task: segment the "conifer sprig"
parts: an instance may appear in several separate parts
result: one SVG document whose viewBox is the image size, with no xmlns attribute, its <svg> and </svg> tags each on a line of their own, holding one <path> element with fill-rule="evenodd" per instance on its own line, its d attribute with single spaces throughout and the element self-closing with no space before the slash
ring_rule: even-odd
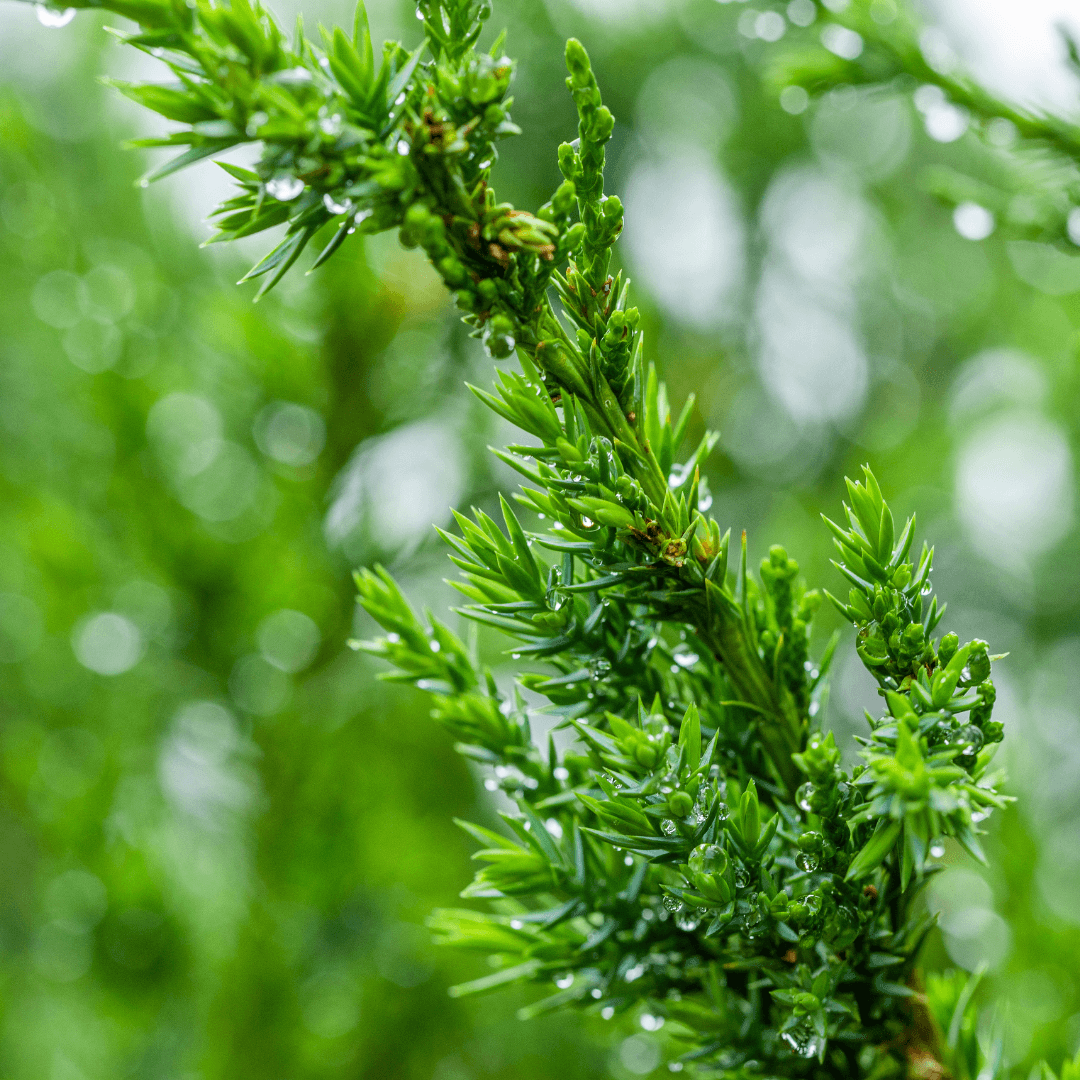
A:
<svg viewBox="0 0 1080 1080">
<path fill-rule="evenodd" d="M 607 1016 L 647 1013 L 672 1067 L 705 1076 L 996 1078 L 1001 1055 L 978 1037 L 974 976 L 918 976 L 918 950 L 935 921 L 914 903 L 950 836 L 978 858 L 980 823 L 1005 802 L 989 764 L 1000 735 L 986 643 L 933 635 L 946 610 L 930 594 L 931 549 L 913 563 L 914 519 L 899 531 L 870 470 L 850 486 L 845 524 L 829 522 L 851 592 L 833 604 L 855 625 L 857 653 L 879 683 L 884 707 L 870 721 L 861 764 L 849 771 L 820 718 L 837 637 L 812 661 L 811 625 L 821 594 L 802 585 L 797 564 L 780 545 L 750 574 L 745 533 L 735 546 L 713 517 L 702 467 L 716 437 L 710 433 L 680 462 L 693 402 L 673 420 L 664 386 L 647 360 L 627 280 L 610 263 L 624 215 L 618 199 L 603 192 L 604 147 L 614 129 L 583 46 L 567 43 L 568 86 L 579 112 L 578 139 L 558 149 L 564 182 L 535 214 L 498 202 L 489 183 L 498 140 L 517 132 L 509 116 L 512 61 L 475 48 L 490 9 L 486 0 L 420 0 L 425 40 L 413 50 L 388 42 L 377 64 L 362 4 L 351 33 L 323 31 L 318 47 L 299 28 L 289 40 L 264 9 L 245 0 L 94 0 L 140 24 L 122 39 L 164 60 L 175 82 L 120 88 L 180 126 L 155 144 L 187 148 L 157 176 L 246 141 L 263 146 L 255 170 L 231 170 L 238 193 L 219 210 L 219 240 L 287 224 L 285 240 L 250 272 L 271 287 L 327 225 L 337 224 L 315 263 L 326 261 L 350 233 L 396 229 L 403 243 L 422 247 L 492 357 L 520 361 L 476 396 L 523 432 L 523 442 L 495 452 L 526 479 L 516 498 L 525 520 L 503 498 L 500 523 L 478 509 L 446 534 L 467 620 L 504 632 L 523 671 L 501 686 L 476 651 L 433 615 L 416 616 L 391 577 L 379 568 L 357 574 L 360 602 L 385 635 L 358 645 L 431 698 L 433 716 L 507 798 L 501 832 L 465 822 L 482 866 L 462 895 L 482 907 L 436 912 L 430 924 L 445 943 L 487 954 L 493 970 L 454 992 L 477 992 L 524 980 L 547 987 L 525 1016 L 573 1004 Z M 535 744 L 529 717 L 542 706 L 576 737 L 569 751 Z"/>
<path fill-rule="evenodd" d="M 1080 139 L 1080 127 L 1075 120 L 1036 106 L 1009 101 L 987 89 L 970 75 L 939 32 L 925 25 L 911 5 L 900 0 L 851 0 L 842 4 L 814 0 L 813 8 L 799 13 L 798 23 L 786 21 L 782 39 L 764 47 L 761 58 L 763 75 L 779 94 L 788 86 L 800 86 L 816 99 L 839 87 L 913 96 L 924 112 L 946 109 L 955 111 L 949 125 L 968 135 L 978 167 L 937 164 L 926 168 L 919 179 L 927 191 L 951 206 L 972 201 L 992 213 L 995 226 L 1009 237 L 1052 244 L 1074 254 L 1080 229 Z M 1063 24 L 1059 26 L 1071 69 L 1080 73 L 1080 45 Z M 764 5 L 783 17 L 792 11 L 788 4 L 772 3 Z"/>
</svg>

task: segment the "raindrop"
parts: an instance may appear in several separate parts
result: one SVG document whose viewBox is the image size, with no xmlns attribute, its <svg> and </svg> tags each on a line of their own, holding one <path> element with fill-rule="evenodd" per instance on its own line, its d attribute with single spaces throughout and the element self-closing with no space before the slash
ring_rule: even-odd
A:
<svg viewBox="0 0 1080 1080">
<path fill-rule="evenodd" d="M 661 826 L 663 832 L 668 835 L 673 835 L 676 831 L 676 823 L 671 819 L 662 819 Z"/>
<path fill-rule="evenodd" d="M 634 866 L 634 860 L 631 855 L 627 854 L 624 858 L 624 865 L 629 866 Z"/>
<path fill-rule="evenodd" d="M 686 932 L 691 932 L 697 929 L 701 920 L 695 913 L 691 912 L 687 909 L 675 913 L 675 923 L 678 928 Z"/>
<path fill-rule="evenodd" d="M 568 972 L 563 975 L 557 976 L 554 980 L 555 985 L 560 989 L 568 989 L 573 983 L 574 979 L 574 975 L 572 972 Z"/>
<path fill-rule="evenodd" d="M 614 1007 L 610 1006 L 606 1006 L 601 1011 L 601 1015 L 603 1019 L 608 1020 L 612 1019 L 615 1012 Z"/>
<path fill-rule="evenodd" d="M 796 802 L 800 809 L 807 813 L 812 812 L 811 800 L 815 792 L 815 787 L 810 782 L 806 782 L 797 789 L 796 796 Z"/>
<path fill-rule="evenodd" d="M 931 857 L 938 859 L 942 858 L 945 853 L 945 847 L 943 841 L 939 839 L 932 841 L 929 850 Z"/>
<path fill-rule="evenodd" d="M 823 1040 L 812 1031 L 792 1031 L 783 1033 L 784 1039 L 796 1053 L 805 1058 L 811 1058 L 818 1055 L 823 1046 Z"/>
<path fill-rule="evenodd" d="M 36 12 L 38 20 L 43 26 L 51 28 L 59 28 L 65 26 L 72 21 L 76 13 L 76 8 L 57 9 L 41 4 L 36 4 Z"/>
<path fill-rule="evenodd" d="M 663 904 L 666 909 L 672 913 L 679 911 L 682 907 L 681 902 L 674 896 L 668 894 L 663 897 Z"/>
<path fill-rule="evenodd" d="M 298 197 L 303 191 L 305 186 L 303 181 L 294 176 L 288 175 L 283 175 L 271 179 L 266 182 L 266 190 L 274 198 L 283 202 L 289 202 Z"/>
<path fill-rule="evenodd" d="M 510 927 L 515 930 L 519 930 L 523 929 L 524 923 L 519 920 L 515 919 L 510 921 Z"/>
<path fill-rule="evenodd" d="M 734 872 L 734 880 L 737 888 L 745 888 L 749 883 L 749 875 L 745 868 L 740 865 L 735 867 Z"/>
<path fill-rule="evenodd" d="M 593 988 L 590 992 L 592 998 L 599 1000 L 603 995 L 603 991 L 599 988 Z"/>
<path fill-rule="evenodd" d="M 796 857 L 796 862 L 800 870 L 807 872 L 814 872 L 818 867 L 818 861 L 816 857 L 808 852 L 800 852 Z"/>
</svg>

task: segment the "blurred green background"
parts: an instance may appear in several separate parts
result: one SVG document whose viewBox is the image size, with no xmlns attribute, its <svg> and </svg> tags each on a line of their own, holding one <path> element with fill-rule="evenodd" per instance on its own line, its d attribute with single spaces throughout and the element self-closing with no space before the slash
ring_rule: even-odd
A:
<svg viewBox="0 0 1080 1080">
<path fill-rule="evenodd" d="M 385 560 L 417 603 L 448 611 L 447 562 L 429 526 L 448 522 L 450 506 L 489 505 L 513 479 L 484 449 L 506 434 L 461 387 L 488 378 L 491 363 L 465 334 L 423 261 L 388 237 L 359 242 L 310 279 L 296 272 L 258 307 L 234 281 L 267 244 L 198 250 L 227 178 L 210 164 L 143 191 L 132 186 L 148 160 L 118 146 L 156 125 L 96 78 L 154 69 L 115 46 L 94 14 L 45 30 L 28 6 L 0 6 L 0 1079 L 217 1080 L 634 1078 L 654 1062 L 611 1024 L 565 1016 L 519 1024 L 514 994 L 455 1002 L 446 986 L 477 974 L 478 962 L 437 952 L 421 924 L 470 879 L 469 843 L 449 819 L 493 815 L 482 784 L 427 719 L 420 695 L 377 683 L 375 667 L 344 644 L 370 628 L 353 615 L 351 568 Z M 748 529 L 755 552 L 781 540 L 814 583 L 839 588 L 819 511 L 836 512 L 844 474 L 871 460 L 893 504 L 937 545 L 936 585 L 950 606 L 943 626 L 1010 652 L 997 680 L 1015 808 L 991 822 L 989 870 L 954 852 L 927 900 L 942 913 L 926 965 L 990 966 L 981 997 L 1018 1073 L 1080 1046 L 1080 556 L 1074 456 L 1080 443 L 1077 263 L 1060 253 L 985 235 L 992 221 L 953 215 L 924 192 L 919 176 L 932 163 L 980 170 L 986 157 L 954 109 L 904 86 L 871 93 L 839 90 L 813 106 L 765 90 L 758 73 L 777 25 L 743 4 L 700 0 L 500 0 L 492 28 L 510 27 L 509 52 L 520 59 L 515 117 L 527 134 L 507 145 L 495 177 L 501 195 L 535 208 L 558 182 L 554 148 L 574 130 L 562 84 L 561 41 L 571 32 L 586 41 L 617 121 L 607 185 L 628 203 L 622 251 L 675 402 L 699 392 L 694 426 L 723 432 L 708 468 L 719 521 Z M 837 667 L 828 719 L 849 745 L 873 696 L 851 648 Z M 376 34 L 418 38 L 409 5 L 372 3 Z M 318 0 L 305 13 L 328 22 L 352 17 L 342 1 Z"/>
</svg>

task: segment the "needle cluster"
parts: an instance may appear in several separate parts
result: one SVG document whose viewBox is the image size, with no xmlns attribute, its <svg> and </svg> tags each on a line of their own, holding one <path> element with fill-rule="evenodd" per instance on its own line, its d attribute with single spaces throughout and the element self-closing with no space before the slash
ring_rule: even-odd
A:
<svg viewBox="0 0 1080 1080">
<path fill-rule="evenodd" d="M 974 976 L 919 974 L 918 952 L 934 921 L 917 902 L 951 836 L 978 860 L 981 823 L 1006 801 L 990 762 L 1001 736 L 987 643 L 936 635 L 946 610 L 931 593 L 932 548 L 913 560 L 914 518 L 899 529 L 870 469 L 849 487 L 841 525 L 827 520 L 850 591 L 844 600 L 806 587 L 789 552 L 774 545 L 753 575 L 745 541 L 715 521 L 703 465 L 716 437 L 710 432 L 683 457 L 693 401 L 673 416 L 664 386 L 646 355 L 628 280 L 610 264 L 624 216 L 619 198 L 604 194 L 604 151 L 614 126 L 581 43 L 566 45 L 567 85 L 579 112 L 577 138 L 558 149 L 562 183 L 534 214 L 497 200 L 490 179 L 499 140 L 518 132 L 510 117 L 512 64 L 499 41 L 485 53 L 476 48 L 489 8 L 486 0 L 420 0 L 424 40 L 414 49 L 388 42 L 377 62 L 362 3 L 353 30 L 287 35 L 251 0 L 100 0 L 140 25 L 123 40 L 162 59 L 174 79 L 169 85 L 121 84 L 123 92 L 179 124 L 174 134 L 147 143 L 186 148 L 154 177 L 245 142 L 262 148 L 252 171 L 228 166 L 238 190 L 218 211 L 218 241 L 286 225 L 284 240 L 249 272 L 271 288 L 313 239 L 326 236 L 314 265 L 324 263 L 351 234 L 396 229 L 403 244 L 422 248 L 494 360 L 518 359 L 476 396 L 522 432 L 520 442 L 495 452 L 525 480 L 496 520 L 478 509 L 445 535 L 468 622 L 508 637 L 516 675 L 498 682 L 477 649 L 433 615 L 417 616 L 385 569 L 358 573 L 359 601 L 385 634 L 357 647 L 387 662 L 390 677 L 429 694 L 434 718 L 501 795 L 501 830 L 461 822 L 477 844 L 478 873 L 462 894 L 470 906 L 436 912 L 430 922 L 442 942 L 486 955 L 489 972 L 451 992 L 465 995 L 525 980 L 541 988 L 526 1017 L 567 1006 L 638 1021 L 661 1040 L 669 1069 L 705 1076 L 994 1078 L 1001 1062 L 977 1025 Z M 814 657 L 812 622 L 826 596 L 855 628 L 855 648 L 881 690 L 853 769 L 820 721 L 838 634 Z M 549 713 L 566 738 L 534 738 L 537 712 Z"/>
</svg>

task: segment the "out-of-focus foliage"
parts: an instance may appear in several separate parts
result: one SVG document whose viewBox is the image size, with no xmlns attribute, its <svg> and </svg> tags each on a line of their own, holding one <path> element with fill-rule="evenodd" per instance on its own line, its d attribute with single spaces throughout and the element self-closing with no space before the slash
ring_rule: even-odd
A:
<svg viewBox="0 0 1080 1080">
<path fill-rule="evenodd" d="M 139 165 L 115 151 L 120 136 L 146 133 L 91 86 L 101 60 L 86 23 L 47 32 L 6 11 L 0 193 L 3 254 L 3 748 L 5 892 L 2 1068 L 11 1076 L 199 1073 L 217 1075 L 595 1076 L 602 1066 L 548 1018 L 512 1028 L 446 1000 L 442 988 L 461 978 L 416 929 L 431 904 L 449 902 L 465 873 L 468 846 L 445 823 L 448 809 L 476 818 L 473 788 L 409 695 L 376 687 L 362 661 L 341 658 L 352 566 L 410 548 L 400 567 L 410 594 L 445 610 L 421 536 L 447 503 L 492 505 L 479 416 L 454 389 L 478 359 L 433 302 L 430 278 L 383 248 L 348 264 L 253 310 L 222 279 L 243 269 L 199 258 L 159 202 L 143 215 L 130 187 Z M 702 389 L 690 436 L 711 422 L 723 436 L 708 465 L 717 519 L 784 542 L 814 579 L 826 581 L 828 549 L 815 513 L 833 510 L 839 477 L 868 456 L 903 511 L 917 510 L 937 542 L 937 587 L 951 598 L 947 628 L 988 637 L 1010 657 L 995 675 L 1019 809 L 996 819 L 987 874 L 954 849 L 928 897 L 943 925 L 926 950 L 927 967 L 990 965 L 975 997 L 1001 1003 L 994 1021 L 1010 1066 L 1062 1060 L 1080 1038 L 1080 874 L 1075 841 L 1080 816 L 1075 499 L 1077 267 L 1066 244 L 994 232 L 989 200 L 941 206 L 923 180 L 942 168 L 987 180 L 986 150 L 954 103 L 920 86 L 836 87 L 813 105 L 758 78 L 806 6 L 765 11 L 746 4 L 522 1 L 500 9 L 524 69 L 514 113 L 531 145 L 506 144 L 499 189 L 523 205 L 540 205 L 559 179 L 533 170 L 575 124 L 561 96 L 560 40 L 571 31 L 596 42 L 592 58 L 617 123 L 609 185 L 630 208 L 621 257 L 648 299 L 641 318 L 675 400 Z M 650 1034 L 606 1034 L 612 1075 L 644 1075 L 656 1062 Z M 854 666 L 838 671 L 829 716 L 846 733 L 873 701 Z M 959 989 L 927 987 L 951 1022 Z M 374 17 L 410 30 L 412 13 L 375 10 Z M 55 40 L 50 64 L 26 43 Z"/>
</svg>

